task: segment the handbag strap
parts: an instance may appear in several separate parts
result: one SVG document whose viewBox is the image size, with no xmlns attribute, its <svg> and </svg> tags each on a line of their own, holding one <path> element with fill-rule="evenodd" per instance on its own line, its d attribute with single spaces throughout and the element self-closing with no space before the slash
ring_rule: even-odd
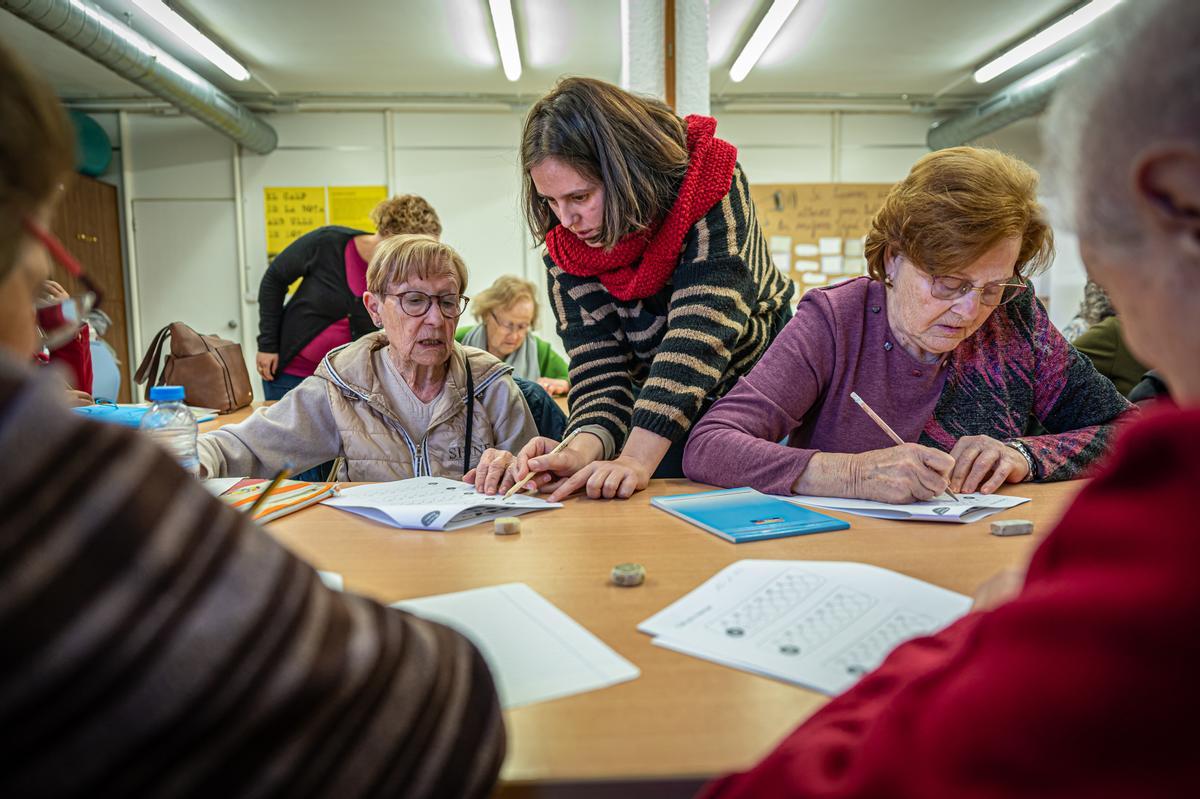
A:
<svg viewBox="0 0 1200 799">
<path fill-rule="evenodd" d="M 170 324 L 158 331 L 135 374 L 135 382 L 139 384 L 147 383 L 148 387 L 153 387 L 156 383 L 159 371 L 159 362 L 163 345 L 170 332 Z"/>
<path fill-rule="evenodd" d="M 468 398 L 467 399 L 467 411 L 465 441 L 464 452 L 463 473 L 465 476 L 470 469 L 470 460 L 473 425 L 473 412 L 475 400 L 474 381 L 469 359 L 464 358 L 466 369 L 466 377 Z"/>
</svg>

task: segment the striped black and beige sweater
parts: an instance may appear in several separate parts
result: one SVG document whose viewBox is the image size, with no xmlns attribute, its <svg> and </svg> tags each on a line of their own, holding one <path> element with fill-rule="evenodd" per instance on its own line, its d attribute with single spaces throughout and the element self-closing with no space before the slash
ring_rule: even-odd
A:
<svg viewBox="0 0 1200 799">
<path fill-rule="evenodd" d="M 568 275 L 546 254 L 550 302 L 570 361 L 569 429 L 599 426 L 614 439 L 606 444 L 606 457 L 613 457 L 608 444 L 620 449 L 632 426 L 643 428 L 675 442 L 685 438 L 706 397 L 719 398 L 756 363 L 771 341 L 782 308 L 790 302 L 795 286 L 773 265 L 767 242 L 758 223 L 747 180 L 738 165 L 728 193 L 686 234 L 679 263 L 669 283 L 656 294 L 643 300 L 621 301 L 608 292 L 598 279 Z"/>
<path fill-rule="evenodd" d="M 0 451 L 4 468 L 0 504 L 0 727 L 14 736 L 0 751 L 0 796 L 262 796 L 397 797 L 487 796 L 504 754 L 504 729 L 493 683 L 483 659 L 466 639 L 447 628 L 323 586 L 313 570 L 208 492 L 136 431 L 90 422 L 59 407 L 56 392 L 5 356 L 0 356 Z"/>
</svg>

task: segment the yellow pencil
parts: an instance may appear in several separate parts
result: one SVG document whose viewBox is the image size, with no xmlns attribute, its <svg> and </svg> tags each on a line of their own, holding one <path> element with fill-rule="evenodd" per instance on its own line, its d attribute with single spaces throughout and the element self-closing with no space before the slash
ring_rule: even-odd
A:
<svg viewBox="0 0 1200 799">
<path fill-rule="evenodd" d="M 528 474 L 513 486 L 505 493 L 503 498 L 507 499 L 522 488 L 537 473 L 531 470 Z M 544 457 L 548 457 L 558 453 L 563 450 L 579 431 L 578 428 L 562 440 L 553 450 Z"/>
<path fill-rule="evenodd" d="M 276 488 L 290 473 L 290 465 L 285 465 L 273 478 L 263 491 L 259 495 L 245 512 L 253 519 L 258 508 L 265 502 L 268 497 Z"/>
<path fill-rule="evenodd" d="M 855 392 L 851 392 L 850 397 L 898 446 L 907 443 L 898 436 L 892 428 Z M 944 493 L 950 497 L 953 501 L 958 502 L 958 497 L 947 488 Z"/>
</svg>

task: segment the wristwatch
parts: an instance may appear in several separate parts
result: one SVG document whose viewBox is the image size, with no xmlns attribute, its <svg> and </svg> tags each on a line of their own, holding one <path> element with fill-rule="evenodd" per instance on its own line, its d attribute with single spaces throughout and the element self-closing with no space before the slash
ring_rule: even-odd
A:
<svg viewBox="0 0 1200 799">
<path fill-rule="evenodd" d="M 1017 451 L 1023 457 L 1027 464 L 1028 468 L 1028 472 L 1022 482 L 1030 481 L 1036 478 L 1037 472 L 1033 457 L 1024 443 L 1015 439 L 1004 442 L 1006 446 L 1010 447 Z"/>
</svg>

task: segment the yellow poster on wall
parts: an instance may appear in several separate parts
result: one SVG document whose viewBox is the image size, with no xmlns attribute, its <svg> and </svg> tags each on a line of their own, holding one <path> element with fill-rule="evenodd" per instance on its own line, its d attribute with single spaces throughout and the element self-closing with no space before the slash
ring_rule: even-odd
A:
<svg viewBox="0 0 1200 799">
<path fill-rule="evenodd" d="M 312 187 L 264 187 L 264 207 L 268 260 L 272 259 L 297 238 L 310 231 L 327 224 L 326 193 L 325 186 Z"/>
<path fill-rule="evenodd" d="M 329 186 L 328 190 L 329 198 L 329 224 L 343 226 L 374 233 L 376 228 L 370 218 L 370 213 L 378 203 L 387 197 L 387 186 Z"/>
</svg>

